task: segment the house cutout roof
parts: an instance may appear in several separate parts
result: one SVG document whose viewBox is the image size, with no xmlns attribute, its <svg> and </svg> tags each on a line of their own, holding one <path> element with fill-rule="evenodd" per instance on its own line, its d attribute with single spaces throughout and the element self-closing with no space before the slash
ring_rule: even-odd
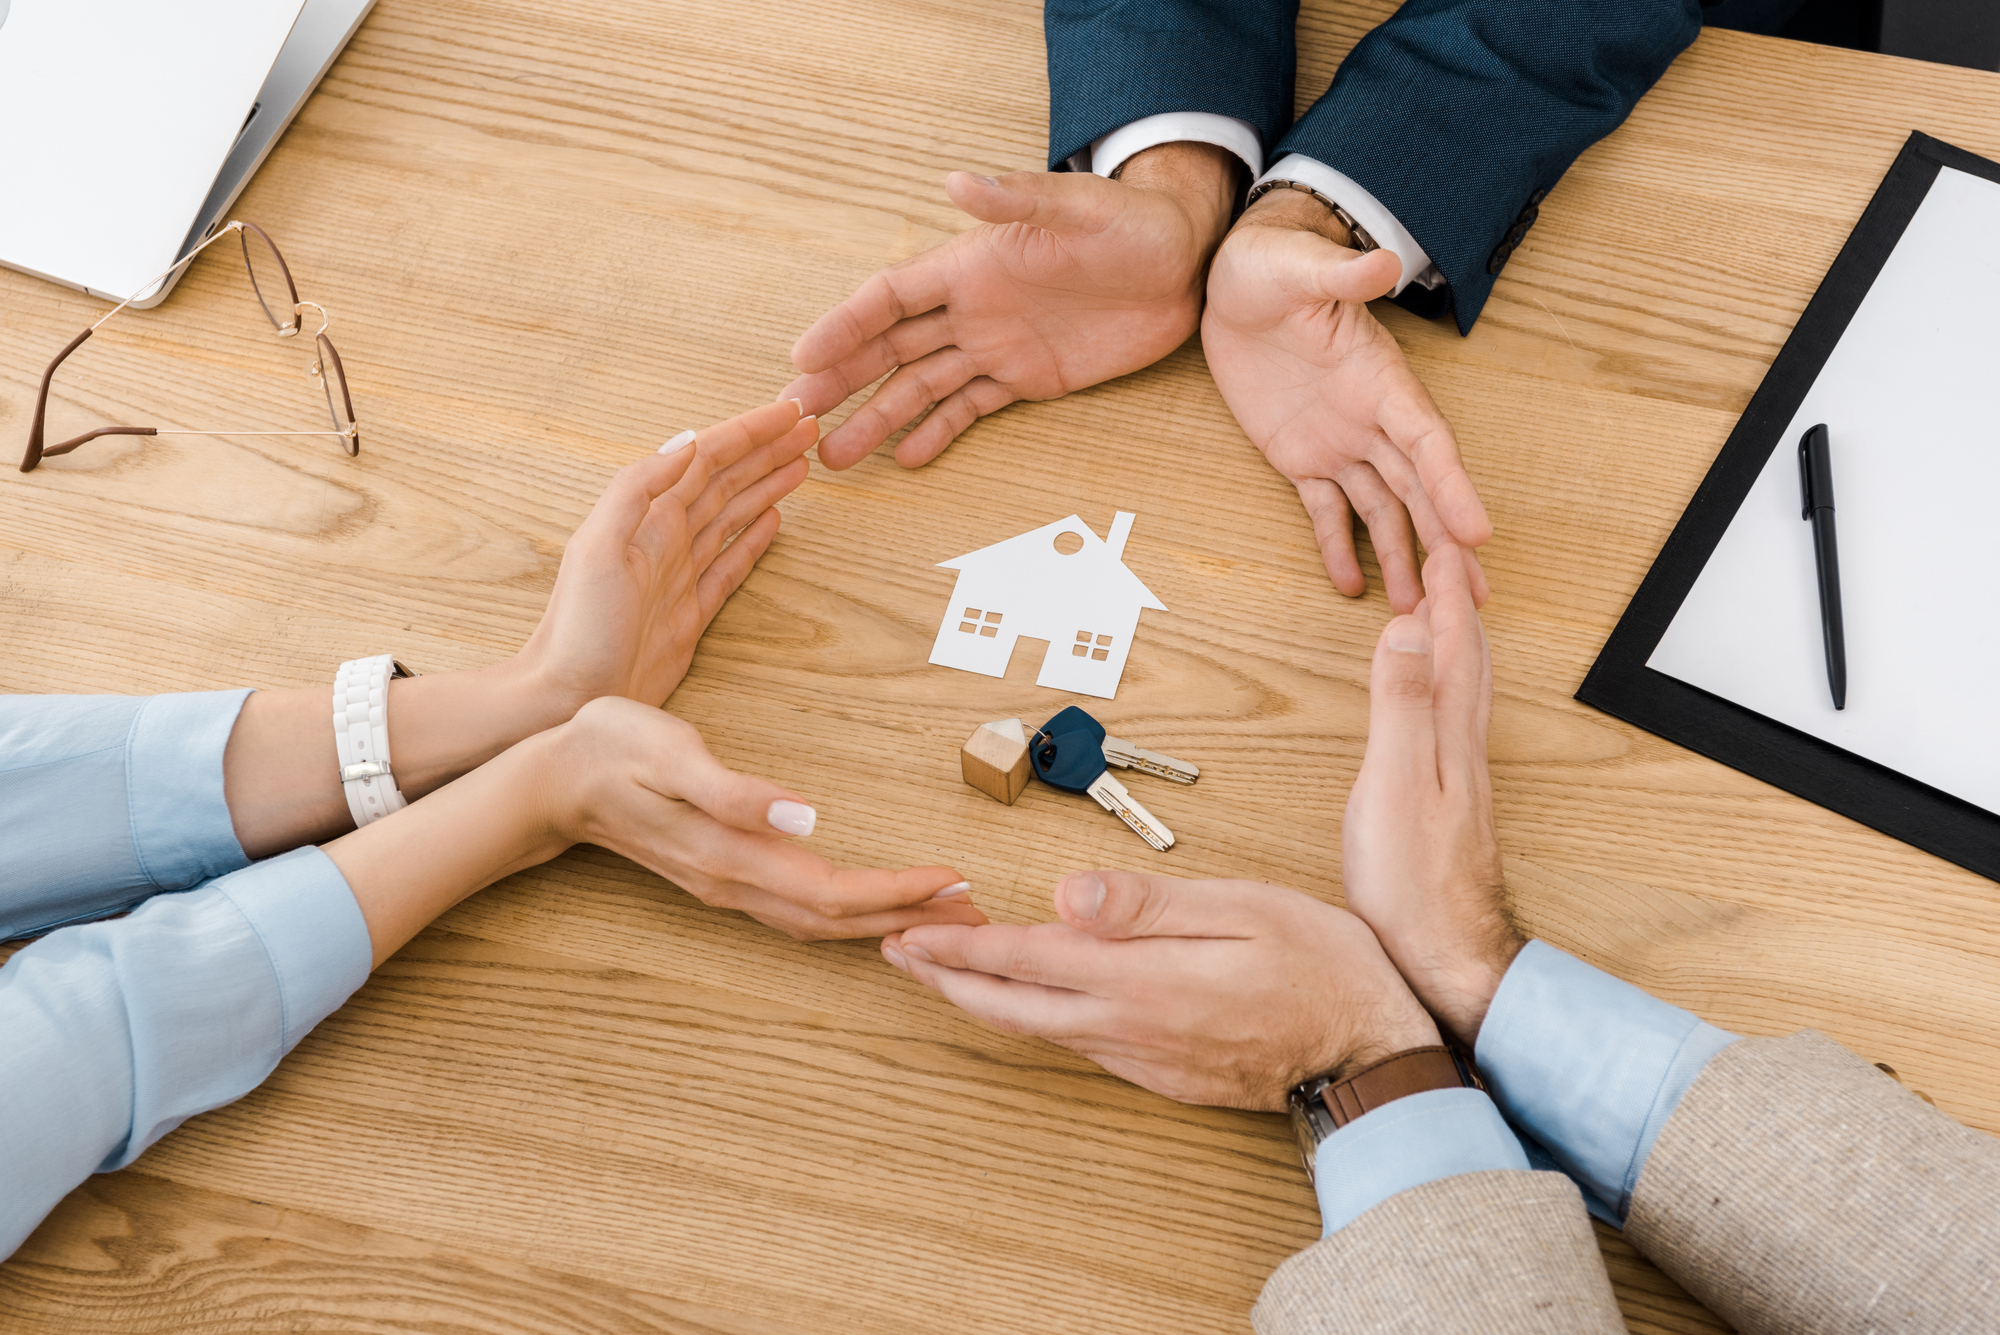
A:
<svg viewBox="0 0 2000 1335">
<path fill-rule="evenodd" d="M 964 571 L 1002 569 L 1026 587 L 1060 588 L 1079 579 L 1090 579 L 1098 585 L 1092 592 L 1097 597 L 1131 601 L 1139 607 L 1165 611 L 1165 605 L 1124 565 L 1122 554 L 1136 515 L 1121 511 L 1116 513 L 1108 539 L 1100 539 L 1076 514 L 938 564 L 942 568 Z M 1055 539 L 1064 532 L 1076 534 L 1084 544 L 1077 552 L 1065 554 L 1055 548 Z"/>
</svg>

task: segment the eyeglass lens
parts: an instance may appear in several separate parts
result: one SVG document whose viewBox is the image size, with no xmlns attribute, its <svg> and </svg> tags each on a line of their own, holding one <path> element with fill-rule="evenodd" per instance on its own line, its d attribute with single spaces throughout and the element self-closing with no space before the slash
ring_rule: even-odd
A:
<svg viewBox="0 0 2000 1335">
<path fill-rule="evenodd" d="M 266 234 L 253 224 L 244 223 L 240 234 L 246 262 L 255 293 L 268 319 L 282 335 L 296 332 L 299 320 L 297 290 L 284 259 Z"/>
<path fill-rule="evenodd" d="M 359 454 L 359 437 L 355 427 L 355 417 L 341 361 L 330 340 L 322 333 L 316 337 L 317 357 L 312 370 L 319 379 L 326 394 L 329 409 L 335 429 L 348 434 L 342 438 L 342 447 L 348 455 L 355 456 Z"/>
</svg>

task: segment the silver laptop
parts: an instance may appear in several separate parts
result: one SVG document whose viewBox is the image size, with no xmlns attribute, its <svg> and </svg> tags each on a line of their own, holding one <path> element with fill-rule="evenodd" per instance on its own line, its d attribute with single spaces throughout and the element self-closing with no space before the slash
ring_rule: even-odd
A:
<svg viewBox="0 0 2000 1335">
<path fill-rule="evenodd" d="M 252 175 L 373 6 L 374 0 L 0 0 L 0 177 L 7 206 L 0 209 L 0 263 L 115 302 L 124 300 L 170 269 L 219 224 Z M 180 274 L 177 269 L 133 304 L 144 307 L 161 302 Z"/>
</svg>

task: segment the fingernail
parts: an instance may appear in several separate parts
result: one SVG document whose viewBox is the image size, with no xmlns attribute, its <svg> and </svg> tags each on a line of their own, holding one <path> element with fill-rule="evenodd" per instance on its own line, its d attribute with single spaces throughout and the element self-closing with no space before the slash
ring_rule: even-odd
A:
<svg viewBox="0 0 2000 1335">
<path fill-rule="evenodd" d="M 908 958 L 927 963 L 935 963 L 934 959 L 919 946 L 912 943 L 905 942 L 901 949 Z"/>
<path fill-rule="evenodd" d="M 1065 901 L 1075 917 L 1087 921 L 1095 918 L 1105 898 L 1106 888 L 1101 878 L 1094 875 L 1073 878 L 1065 887 Z"/>
<path fill-rule="evenodd" d="M 697 433 L 692 430 L 686 430 L 672 437 L 659 447 L 657 453 L 664 454 L 674 453 L 691 444 L 695 441 Z"/>
<path fill-rule="evenodd" d="M 969 881 L 962 881 L 937 891 L 932 899 L 945 899 L 964 895 L 970 892 L 971 887 Z"/>
<path fill-rule="evenodd" d="M 797 408 L 802 417 L 805 415 L 802 398 L 795 397 L 790 400 Z"/>
<path fill-rule="evenodd" d="M 819 431 L 817 415 L 807 415 L 801 419 L 800 425 L 807 423 L 813 423 L 815 441 L 819 436 Z"/>
<path fill-rule="evenodd" d="M 775 829 L 784 834 L 796 836 L 808 836 L 812 834 L 816 823 L 816 810 L 802 803 L 781 799 L 771 803 L 767 811 L 767 822 Z"/>
<path fill-rule="evenodd" d="M 1399 618 L 1391 623 L 1385 635 L 1385 642 L 1391 651 L 1414 654 L 1428 654 L 1431 650 L 1431 634 L 1422 622 L 1412 616 Z"/>
<path fill-rule="evenodd" d="M 976 175 L 974 179 L 979 181 L 986 185 L 996 187 L 1000 184 L 996 177 L 988 175 Z"/>
<path fill-rule="evenodd" d="M 883 953 L 890 963 L 900 970 L 908 972 L 908 962 L 903 953 L 895 947 L 884 944 L 882 948 Z"/>
</svg>

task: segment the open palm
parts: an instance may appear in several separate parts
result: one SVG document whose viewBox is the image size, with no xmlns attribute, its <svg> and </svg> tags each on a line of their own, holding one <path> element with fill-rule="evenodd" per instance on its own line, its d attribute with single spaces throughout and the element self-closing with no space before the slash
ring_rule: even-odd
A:
<svg viewBox="0 0 2000 1335">
<path fill-rule="evenodd" d="M 803 481 L 809 468 L 802 457 L 817 438 L 817 420 L 800 417 L 796 403 L 782 400 L 702 431 L 691 445 L 626 466 L 614 478 L 568 544 L 545 615 L 520 653 L 546 687 L 573 701 L 572 710 L 599 696 L 621 696 L 657 706 L 665 701 L 685 674 L 701 634 L 776 536 L 780 520 L 774 505 Z"/>
<path fill-rule="evenodd" d="M 935 404 L 934 410 L 897 446 L 896 459 L 907 468 L 929 462 L 975 419 L 1017 400 L 1046 400 L 1147 366 L 1187 340 L 1200 318 L 1203 269 L 1213 236 L 1176 194 L 1080 173 L 1015 173 L 994 179 L 957 172 L 946 180 L 951 200 L 984 224 L 869 278 L 856 292 L 817 320 L 796 343 L 792 358 L 801 375 L 782 392 L 812 413 L 829 410 L 894 368 L 888 379 L 820 446 L 820 460 L 835 469 L 849 467 Z"/>
<path fill-rule="evenodd" d="M 1352 532 L 1356 515 L 1367 524 L 1393 608 L 1406 613 L 1423 597 L 1416 563 L 1417 541 L 1430 549 L 1454 540 L 1471 548 L 1488 540 L 1492 529 L 1459 455 L 1452 429 L 1406 361 L 1394 338 L 1374 319 L 1364 302 L 1387 293 L 1398 275 L 1397 258 L 1386 251 L 1358 254 L 1307 228 L 1256 224 L 1251 213 L 1226 238 L 1211 269 L 1202 332 L 1204 350 L 1216 383 L 1245 433 L 1296 488 L 1311 517 L 1328 574 L 1340 592 L 1357 597 L 1365 588 Z M 1483 602 L 1486 584 L 1474 564 L 1475 592 Z"/>
</svg>

